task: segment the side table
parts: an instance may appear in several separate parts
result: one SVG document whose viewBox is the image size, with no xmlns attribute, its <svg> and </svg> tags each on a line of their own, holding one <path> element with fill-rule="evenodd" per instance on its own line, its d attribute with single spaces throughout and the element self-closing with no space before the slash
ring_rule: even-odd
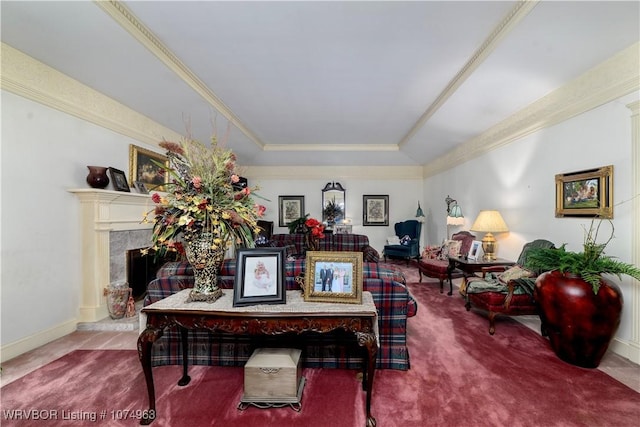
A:
<svg viewBox="0 0 640 427">
<path fill-rule="evenodd" d="M 500 258 L 496 258 L 495 260 L 486 260 L 482 259 L 476 260 L 472 260 L 465 257 L 449 257 L 449 264 L 447 271 L 450 288 L 448 295 L 452 296 L 452 273 L 456 268 L 463 272 L 465 278 L 478 272 L 482 271 L 483 268 L 495 266 L 511 266 L 515 264 L 515 262 Z"/>
</svg>

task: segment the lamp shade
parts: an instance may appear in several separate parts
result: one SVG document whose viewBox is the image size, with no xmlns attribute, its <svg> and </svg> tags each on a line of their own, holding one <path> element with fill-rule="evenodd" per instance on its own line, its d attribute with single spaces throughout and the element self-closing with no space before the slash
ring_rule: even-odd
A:
<svg viewBox="0 0 640 427">
<path fill-rule="evenodd" d="M 463 225 L 465 220 L 464 219 L 460 206 L 456 204 L 456 205 L 451 206 L 449 213 L 447 217 L 447 225 Z"/>
<path fill-rule="evenodd" d="M 479 214 L 472 226 L 471 231 L 490 233 L 494 233 L 505 232 L 509 231 L 507 226 L 499 212 L 495 210 L 482 210 Z"/>
</svg>

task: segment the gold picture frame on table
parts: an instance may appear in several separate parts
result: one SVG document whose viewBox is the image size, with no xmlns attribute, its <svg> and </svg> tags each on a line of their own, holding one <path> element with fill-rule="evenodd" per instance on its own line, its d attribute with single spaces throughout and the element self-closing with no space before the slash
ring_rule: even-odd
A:
<svg viewBox="0 0 640 427">
<path fill-rule="evenodd" d="M 163 171 L 159 164 L 169 167 L 169 162 L 166 156 L 144 148 L 131 144 L 129 152 L 130 180 L 131 183 L 139 182 L 144 184 L 144 187 L 149 191 L 166 191 L 165 186 L 169 181 L 169 175 Z"/>
<path fill-rule="evenodd" d="M 306 255 L 306 269 L 304 289 L 304 300 L 311 302 L 326 302 L 341 303 L 362 304 L 363 278 L 363 252 L 309 251 Z"/>
</svg>

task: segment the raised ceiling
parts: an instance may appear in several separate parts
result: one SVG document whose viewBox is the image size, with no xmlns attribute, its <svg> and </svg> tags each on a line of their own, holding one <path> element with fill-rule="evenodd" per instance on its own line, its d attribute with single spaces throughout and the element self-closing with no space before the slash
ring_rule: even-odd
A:
<svg viewBox="0 0 640 427">
<path fill-rule="evenodd" d="M 216 121 L 219 135 L 224 133 L 227 119 L 233 124 L 228 143 L 244 165 L 416 166 L 428 164 L 463 145 L 640 40 L 640 3 L 635 1 L 551 1 L 533 2 L 503 1 L 243 2 L 194 1 L 48 2 L 1 1 L 2 42 L 95 89 L 176 132 L 207 141 Z"/>
</svg>

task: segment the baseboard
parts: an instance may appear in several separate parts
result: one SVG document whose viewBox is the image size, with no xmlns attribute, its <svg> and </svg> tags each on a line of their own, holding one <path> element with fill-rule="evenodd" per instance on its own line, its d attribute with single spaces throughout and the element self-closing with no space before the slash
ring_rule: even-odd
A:
<svg viewBox="0 0 640 427">
<path fill-rule="evenodd" d="M 640 345 L 639 343 L 622 340 L 618 338 L 614 338 L 610 345 L 610 350 L 636 364 L 640 365 Z"/>
<path fill-rule="evenodd" d="M 48 329 L 5 345 L 0 348 L 0 362 L 4 362 L 29 351 L 37 348 L 50 342 L 67 335 L 75 331 L 77 326 L 77 319 L 72 319 Z"/>
</svg>

